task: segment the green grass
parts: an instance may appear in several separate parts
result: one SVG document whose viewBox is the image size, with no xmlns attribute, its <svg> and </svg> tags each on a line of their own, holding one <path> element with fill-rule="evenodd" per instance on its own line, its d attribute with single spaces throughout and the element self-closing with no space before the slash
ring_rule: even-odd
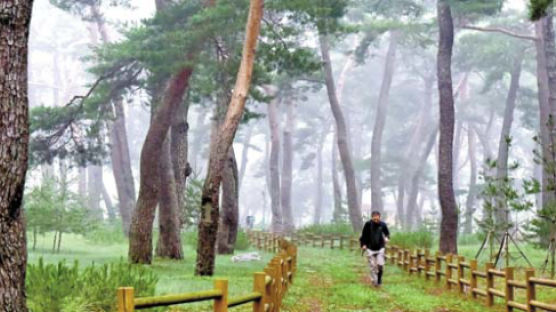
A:
<svg viewBox="0 0 556 312">
<path fill-rule="evenodd" d="M 331 311 L 430 312 L 467 312 L 488 310 L 481 301 L 476 301 L 462 297 L 454 291 L 447 291 L 443 284 L 436 284 L 417 277 L 411 276 L 392 265 L 387 266 L 384 278 L 384 286 L 380 289 L 375 289 L 369 286 L 367 265 L 364 258 L 357 252 L 306 247 L 299 247 L 298 264 L 298 273 L 284 301 L 283 311 Z M 156 290 L 156 294 L 164 294 L 197 291 L 212 289 L 213 278 L 228 278 L 231 297 L 252 291 L 253 272 L 261 271 L 273 255 L 262 252 L 263 261 L 243 263 L 232 263 L 229 256 L 217 256 L 215 277 L 203 278 L 194 276 L 195 254 L 193 247 L 186 244 L 184 248 L 185 257 L 184 261 L 172 261 L 157 259 L 148 268 L 158 275 L 159 281 Z M 37 262 L 40 256 L 48 263 L 55 263 L 61 260 L 69 262 L 78 260 L 81 267 L 94 263 L 98 264 L 116 262 L 127 257 L 127 244 L 99 245 L 89 242 L 79 236 L 65 235 L 61 253 L 55 255 L 50 251 L 52 236 L 39 237 L 37 251 L 29 251 L 29 262 Z M 199 303 L 172 309 L 172 311 L 211 311 L 209 303 Z M 535 249 L 530 246 L 523 247 L 537 265 L 544 259 L 544 251 Z M 475 245 L 460 246 L 460 253 L 471 258 L 479 247 Z M 548 292 L 539 292 L 539 298 L 551 302 L 556 302 L 556 295 Z M 234 308 L 235 311 L 251 311 L 249 306 Z M 497 305 L 492 311 L 502 311 L 502 305 Z"/>
</svg>

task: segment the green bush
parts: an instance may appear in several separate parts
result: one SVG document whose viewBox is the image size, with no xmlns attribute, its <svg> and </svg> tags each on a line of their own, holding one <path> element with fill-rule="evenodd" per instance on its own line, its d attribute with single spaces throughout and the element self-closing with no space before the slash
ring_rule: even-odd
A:
<svg viewBox="0 0 556 312">
<path fill-rule="evenodd" d="M 27 270 L 26 284 L 27 290 L 27 302 L 31 312 L 107 311 L 116 311 L 116 296 L 115 291 L 118 287 L 129 286 L 134 288 L 136 296 L 152 296 L 155 292 L 155 287 L 158 281 L 157 277 L 145 268 L 141 266 L 129 264 L 123 261 L 106 265 L 99 266 L 91 265 L 80 271 L 77 261 L 70 267 L 63 261 L 57 264 L 45 264 L 40 258 L 36 265 L 30 264 Z"/>
<path fill-rule="evenodd" d="M 249 247 L 249 241 L 247 235 L 242 229 L 238 230 L 237 237 L 235 245 L 235 250 L 241 251 L 243 250 L 247 250 Z"/>
<path fill-rule="evenodd" d="M 84 237 L 91 242 L 105 245 L 110 244 L 119 244 L 126 243 L 127 239 L 124 234 L 122 225 L 120 221 L 117 221 L 104 224 L 100 224 L 96 226 L 91 230 L 84 233 Z"/>
<path fill-rule="evenodd" d="M 403 248 L 431 248 L 433 244 L 434 240 L 432 232 L 422 229 L 410 232 L 395 232 L 391 235 L 390 244 L 399 246 Z"/>
<path fill-rule="evenodd" d="M 327 224 L 311 225 L 304 227 L 298 230 L 298 233 L 317 234 L 315 235 L 328 234 L 334 234 L 351 235 L 355 234 L 352 227 L 349 223 L 330 223 L 332 224 Z"/>
</svg>

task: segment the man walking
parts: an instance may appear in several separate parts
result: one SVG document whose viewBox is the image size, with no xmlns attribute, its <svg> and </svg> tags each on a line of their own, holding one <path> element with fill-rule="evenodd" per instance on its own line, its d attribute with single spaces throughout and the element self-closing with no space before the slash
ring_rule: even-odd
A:
<svg viewBox="0 0 556 312">
<path fill-rule="evenodd" d="M 363 251 L 365 251 L 368 258 L 371 271 L 371 277 L 373 285 L 379 287 L 382 283 L 383 267 L 385 263 L 385 246 L 389 239 L 390 234 L 387 225 L 381 221 L 381 214 L 377 211 L 372 211 L 371 220 L 365 223 L 360 240 L 360 244 Z"/>
</svg>

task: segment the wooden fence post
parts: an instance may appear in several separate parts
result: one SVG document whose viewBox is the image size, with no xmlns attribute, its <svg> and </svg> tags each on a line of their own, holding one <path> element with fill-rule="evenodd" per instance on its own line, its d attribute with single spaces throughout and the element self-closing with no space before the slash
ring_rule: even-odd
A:
<svg viewBox="0 0 556 312">
<path fill-rule="evenodd" d="M 505 268 L 505 297 L 506 311 L 508 312 L 512 312 L 514 308 L 509 305 L 509 302 L 514 300 L 514 290 L 513 286 L 510 285 L 510 281 L 514 279 L 514 268 L 510 267 L 506 267 L 508 268 Z"/>
<path fill-rule="evenodd" d="M 405 271 L 409 271 L 410 257 L 410 251 L 407 249 L 405 249 L 404 252 L 404 269 Z"/>
<path fill-rule="evenodd" d="M 265 310 L 265 304 L 268 300 L 268 293 L 266 285 L 266 274 L 263 272 L 257 272 L 255 273 L 254 274 L 254 284 L 253 288 L 255 292 L 259 292 L 261 295 L 261 299 L 254 302 L 253 305 L 253 312 L 264 312 Z"/>
<path fill-rule="evenodd" d="M 430 264 L 429 259 L 430 255 L 430 251 L 431 250 L 427 249 L 425 251 L 425 279 L 428 280 L 430 279 L 429 273 L 430 269 Z"/>
<path fill-rule="evenodd" d="M 473 273 L 476 271 L 477 271 L 477 264 L 478 266 L 477 260 L 474 259 L 470 261 L 470 285 L 472 298 L 476 299 L 477 298 L 477 294 L 474 291 L 474 289 L 476 289 L 478 284 L 477 280 L 477 276 Z"/>
<path fill-rule="evenodd" d="M 118 312 L 133 312 L 135 311 L 134 300 L 134 289 L 131 287 L 120 287 L 117 291 L 118 308 Z"/>
<path fill-rule="evenodd" d="M 485 266 L 486 274 L 486 305 L 490 307 L 491 306 L 493 306 L 494 302 L 494 297 L 492 293 L 490 293 L 489 289 L 494 287 L 494 279 L 492 273 L 488 272 L 495 266 L 491 263 L 487 263 Z"/>
<path fill-rule="evenodd" d="M 463 294 L 464 292 L 464 285 L 461 280 L 462 280 L 464 276 L 464 269 L 463 264 L 465 259 L 463 256 L 459 256 L 458 259 L 458 263 L 457 282 L 458 288 L 460 293 Z"/>
<path fill-rule="evenodd" d="M 533 269 L 527 269 L 525 275 L 525 281 L 527 286 L 526 293 L 528 312 L 536 312 L 536 307 L 531 305 L 531 301 L 536 300 L 536 292 L 535 285 L 530 279 L 535 276 L 535 270 Z"/>
<path fill-rule="evenodd" d="M 224 279 L 218 279 L 214 281 L 214 288 L 222 291 L 222 295 L 221 297 L 214 300 L 214 307 L 213 311 L 216 312 L 227 312 L 228 310 L 228 280 Z"/>
<path fill-rule="evenodd" d="M 452 270 L 450 265 L 452 262 L 452 256 L 451 254 L 447 254 L 446 257 L 445 273 L 446 285 L 447 289 L 451 289 L 451 285 L 450 280 L 452 277 Z"/>
<path fill-rule="evenodd" d="M 435 259 L 435 279 L 437 283 L 441 281 L 441 269 L 442 263 L 441 254 L 440 252 L 436 252 Z"/>
<path fill-rule="evenodd" d="M 342 235 L 340 235 L 339 240 L 340 240 L 339 245 L 339 247 L 342 251 L 344 247 L 343 240 L 344 242 L 344 236 Z"/>
</svg>

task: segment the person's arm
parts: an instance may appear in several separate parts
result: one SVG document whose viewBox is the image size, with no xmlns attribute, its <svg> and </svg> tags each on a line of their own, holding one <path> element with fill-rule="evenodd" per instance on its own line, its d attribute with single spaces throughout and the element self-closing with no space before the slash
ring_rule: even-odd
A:
<svg viewBox="0 0 556 312">
<path fill-rule="evenodd" d="M 368 236 L 368 225 L 366 222 L 362 231 L 362 233 L 359 239 L 360 243 L 360 247 L 366 246 L 365 245 L 364 238 Z"/>
<path fill-rule="evenodd" d="M 389 240 L 390 238 L 390 233 L 388 228 L 386 224 L 384 223 L 383 229 L 383 233 L 385 237 Z"/>
</svg>

